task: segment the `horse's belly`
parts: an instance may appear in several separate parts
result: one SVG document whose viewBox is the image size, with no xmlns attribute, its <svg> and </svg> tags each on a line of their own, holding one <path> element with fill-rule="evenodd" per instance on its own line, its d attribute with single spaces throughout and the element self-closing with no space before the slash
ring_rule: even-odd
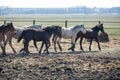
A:
<svg viewBox="0 0 120 80">
<path fill-rule="evenodd" d="M 66 39 L 68 39 L 72 37 L 73 36 L 66 35 L 61 36 Z"/>
<path fill-rule="evenodd" d="M 62 37 L 66 39 L 68 39 L 72 37 L 72 33 L 64 33 L 66 34 L 62 34 Z"/>
</svg>

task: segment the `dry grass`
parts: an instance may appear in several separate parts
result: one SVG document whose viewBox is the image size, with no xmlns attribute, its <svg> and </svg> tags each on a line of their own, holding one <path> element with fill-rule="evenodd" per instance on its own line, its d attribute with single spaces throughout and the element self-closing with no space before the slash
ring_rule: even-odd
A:
<svg viewBox="0 0 120 80">
<path fill-rule="evenodd" d="M 63 47 L 63 52 L 54 52 L 53 45 L 51 46 L 49 50 L 52 53 L 48 55 L 44 53 L 40 56 L 36 50 L 31 42 L 29 46 L 29 49 L 31 53 L 30 55 L 23 57 L 18 53 L 17 54 L 13 53 L 9 46 L 7 44 L 7 52 L 8 56 L 4 57 L 0 57 L 0 80 L 111 80 L 115 79 L 116 80 L 120 79 L 120 39 L 110 39 L 110 42 L 106 43 L 101 43 L 101 45 L 102 51 L 98 51 L 97 45 L 94 41 L 92 47 L 92 52 L 88 51 L 88 47 L 89 43 L 85 41 L 84 40 L 83 44 L 85 51 L 83 52 L 79 50 L 79 45 L 77 41 L 75 52 L 72 52 L 67 50 L 70 46 L 70 40 L 65 40 L 63 39 L 61 43 L 62 49 Z M 23 46 L 22 42 L 17 44 L 15 39 L 13 39 L 13 44 L 15 48 L 17 51 L 18 52 Z M 37 44 L 40 46 L 41 44 L 42 43 Z"/>
</svg>

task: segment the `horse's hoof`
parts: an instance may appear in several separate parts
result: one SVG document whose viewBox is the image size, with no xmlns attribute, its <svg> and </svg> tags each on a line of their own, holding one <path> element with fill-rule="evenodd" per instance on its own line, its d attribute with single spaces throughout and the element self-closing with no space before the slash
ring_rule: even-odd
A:
<svg viewBox="0 0 120 80">
<path fill-rule="evenodd" d="M 59 50 L 62 52 L 62 49 Z"/>
<path fill-rule="evenodd" d="M 85 51 L 83 49 L 80 50 Z"/>
<path fill-rule="evenodd" d="M 30 54 L 28 53 L 24 54 L 27 56 Z"/>
<path fill-rule="evenodd" d="M 76 50 L 72 49 L 72 53 L 73 52 Z"/>
<path fill-rule="evenodd" d="M 12 52 L 16 53 L 18 52 L 14 51 Z"/>
<path fill-rule="evenodd" d="M 47 51 L 46 48 L 43 52 L 45 53 Z"/>
<path fill-rule="evenodd" d="M 6 53 L 4 53 L 0 54 L 4 57 L 6 56 Z"/>
<path fill-rule="evenodd" d="M 39 54 L 40 55 L 41 55 L 40 51 Z"/>
<path fill-rule="evenodd" d="M 55 51 L 56 52 L 57 52 L 56 48 Z"/>
<path fill-rule="evenodd" d="M 71 50 L 71 48 L 67 49 L 70 50 Z"/>
<path fill-rule="evenodd" d="M 48 51 L 47 54 L 50 54 Z"/>
</svg>

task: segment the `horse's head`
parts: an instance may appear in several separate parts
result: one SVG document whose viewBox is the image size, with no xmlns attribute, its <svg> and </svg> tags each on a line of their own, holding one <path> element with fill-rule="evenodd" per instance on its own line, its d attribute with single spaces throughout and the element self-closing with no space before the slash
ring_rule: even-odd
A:
<svg viewBox="0 0 120 80">
<path fill-rule="evenodd" d="M 104 28 L 102 23 L 99 24 L 92 28 L 93 31 L 95 31 L 99 32 L 99 29 L 103 34 L 104 32 Z"/>
<path fill-rule="evenodd" d="M 57 36 L 62 37 L 62 31 L 60 26 L 52 26 L 53 28 L 54 34 L 59 35 Z"/>
<path fill-rule="evenodd" d="M 5 28 L 12 32 L 16 30 L 15 29 L 12 23 L 6 23 L 3 25 L 4 27 Z"/>
<path fill-rule="evenodd" d="M 49 26 L 43 29 L 44 30 L 49 33 L 51 33 L 59 36 L 60 38 L 62 35 L 61 27 L 52 25 L 53 26 Z"/>
<path fill-rule="evenodd" d="M 102 22 L 100 25 L 99 23 L 99 28 L 102 33 L 104 33 L 104 27 Z"/>
</svg>

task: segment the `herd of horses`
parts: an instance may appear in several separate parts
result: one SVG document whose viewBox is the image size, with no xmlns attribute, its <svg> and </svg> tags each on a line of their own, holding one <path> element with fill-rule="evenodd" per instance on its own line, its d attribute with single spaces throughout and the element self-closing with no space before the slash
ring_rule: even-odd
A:
<svg viewBox="0 0 120 80">
<path fill-rule="evenodd" d="M 17 40 L 18 44 L 23 38 L 23 41 L 24 47 L 19 51 L 23 53 L 23 55 L 28 55 L 30 53 L 28 48 L 29 44 L 30 41 L 33 40 L 34 45 L 37 50 L 37 52 L 38 50 L 40 55 L 42 50 L 42 49 L 45 44 L 46 49 L 43 51 L 46 51 L 48 55 L 49 53 L 49 47 L 51 46 L 50 39 L 53 34 L 52 42 L 53 40 L 54 45 L 54 49 L 57 53 L 56 44 L 56 42 L 61 52 L 62 50 L 62 48 L 60 44 L 62 38 L 67 39 L 71 39 L 71 47 L 67 49 L 70 50 L 74 51 L 75 47 L 75 44 L 78 39 L 81 38 L 80 41 L 80 48 L 83 52 L 82 43 L 83 38 L 91 39 L 90 40 L 89 50 L 91 50 L 91 48 L 92 40 L 95 39 L 98 44 L 99 51 L 100 50 L 101 50 L 98 37 L 98 33 L 100 30 L 103 34 L 104 32 L 103 22 L 102 24 L 99 20 L 99 24 L 95 25 L 91 30 L 86 30 L 86 29 L 83 24 L 76 25 L 72 27 L 69 27 L 67 28 L 56 25 L 46 26 L 48 27 L 43 28 L 42 29 L 40 25 L 36 25 L 25 27 L 17 27 L 12 24 L 14 23 L 4 23 L 4 24 L 0 26 L 0 44 L 2 51 L 2 56 L 6 56 L 6 46 L 8 42 L 9 44 L 15 54 L 16 52 L 17 51 L 13 48 L 12 43 L 12 38 L 18 39 Z M 42 41 L 41 47 L 40 50 L 38 49 L 37 44 L 38 41 Z"/>
</svg>

